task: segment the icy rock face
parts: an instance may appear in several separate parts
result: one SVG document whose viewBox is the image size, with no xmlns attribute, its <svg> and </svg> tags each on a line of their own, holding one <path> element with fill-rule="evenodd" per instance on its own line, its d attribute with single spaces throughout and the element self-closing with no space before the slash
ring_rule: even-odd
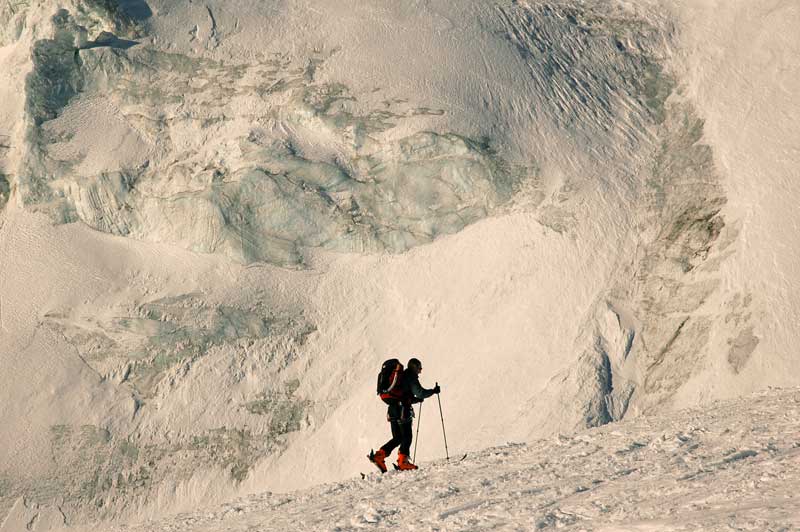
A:
<svg viewBox="0 0 800 532">
<path fill-rule="evenodd" d="M 621 259 L 620 268 L 624 273 L 596 303 L 593 315 L 586 319 L 574 349 L 581 354 L 575 364 L 552 380 L 544 395 L 561 399 L 543 403 L 555 405 L 559 411 L 543 416 L 543 423 L 556 428 L 548 419 L 558 419 L 557 424 L 578 427 L 596 426 L 622 419 L 631 406 L 639 414 L 668 404 L 678 389 L 702 368 L 713 329 L 726 330 L 734 314 L 702 313 L 703 306 L 709 301 L 717 302 L 721 297 L 719 267 L 735 239 L 737 231 L 727 227 L 720 212 L 726 200 L 713 162 L 710 148 L 701 142 L 702 122 L 677 94 L 664 105 L 657 132 L 660 143 L 637 205 L 644 221 L 631 236 L 636 254 Z M 749 316 L 736 313 L 737 324 L 748 326 L 730 341 L 729 368 L 738 373 L 758 343 Z M 573 406 L 562 409 L 565 403 Z"/>
<path fill-rule="evenodd" d="M 702 361 L 700 354 L 708 344 L 710 331 L 716 322 L 722 322 L 722 317 L 711 313 L 705 317 L 700 311 L 706 302 L 720 296 L 718 289 L 720 284 L 719 265 L 735 239 L 737 230 L 727 227 L 720 212 L 726 200 L 713 160 L 710 148 L 701 142 L 702 122 L 686 104 L 676 102 L 668 104 L 666 118 L 661 129 L 662 140 L 645 194 L 646 219 L 653 222 L 641 228 L 642 240 L 632 268 L 633 277 L 629 284 L 612 288 L 612 298 L 623 297 L 634 314 L 640 317 L 639 340 L 635 350 L 634 370 L 628 373 L 637 384 L 637 395 L 642 409 L 648 409 L 665 401 L 696 372 Z"/>
<path fill-rule="evenodd" d="M 4 174 L 0 174 L 0 212 L 4 208 L 9 198 L 10 192 L 10 185 L 8 179 Z"/>
<path fill-rule="evenodd" d="M 548 405 L 539 422 L 555 431 L 564 426 L 595 426 L 622 419 L 631 407 L 638 413 L 667 405 L 679 388 L 700 371 L 714 329 L 730 335 L 728 360 L 731 372 L 739 372 L 758 343 L 750 315 L 741 309 L 741 302 L 748 299 L 745 294 L 736 294 L 732 303 L 740 308 L 724 317 L 712 306 L 704 314 L 703 305 L 721 305 L 719 266 L 729 253 L 739 231 L 727 225 L 721 213 L 726 200 L 710 147 L 702 143 L 703 121 L 676 88 L 675 80 L 656 63 L 650 63 L 641 73 L 641 102 L 648 113 L 645 123 L 633 125 L 634 132 L 643 129 L 653 136 L 643 138 L 638 146 L 646 164 L 638 168 L 637 183 L 628 190 L 632 220 L 637 220 L 628 234 L 626 248 L 635 252 L 619 257 L 619 275 L 601 295 L 575 343 L 576 362 L 553 379 L 537 403 Z M 541 222 L 558 231 L 569 231 L 574 214 L 568 206 L 557 211 L 550 205 L 540 215 Z M 537 42 L 542 31 L 517 19 L 512 34 L 517 41 Z M 600 92 L 585 96 L 595 98 L 593 109 L 612 109 Z M 583 15 L 591 28 L 599 21 Z M 586 116 L 580 122 L 593 123 Z"/>
</svg>

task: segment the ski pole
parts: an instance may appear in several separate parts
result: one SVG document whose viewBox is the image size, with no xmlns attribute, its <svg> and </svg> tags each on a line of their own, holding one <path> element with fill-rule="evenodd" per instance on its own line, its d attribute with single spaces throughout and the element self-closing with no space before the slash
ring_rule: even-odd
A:
<svg viewBox="0 0 800 532">
<path fill-rule="evenodd" d="M 449 453 L 447 445 L 445 428 L 442 411 L 441 403 L 440 394 L 437 394 L 437 398 L 439 406 L 440 414 L 442 425 L 443 432 L 444 442 L 446 453 L 446 458 L 448 462 L 449 460 Z M 438 382 L 434 385 L 438 386 Z"/>
<path fill-rule="evenodd" d="M 418 422 L 417 429 L 417 433 L 415 439 L 414 447 L 414 451 L 412 459 L 412 463 L 416 463 L 416 456 L 417 444 L 419 440 L 419 433 L 421 421 L 421 413 L 422 403 L 419 403 L 419 410 L 417 424 Z"/>
</svg>

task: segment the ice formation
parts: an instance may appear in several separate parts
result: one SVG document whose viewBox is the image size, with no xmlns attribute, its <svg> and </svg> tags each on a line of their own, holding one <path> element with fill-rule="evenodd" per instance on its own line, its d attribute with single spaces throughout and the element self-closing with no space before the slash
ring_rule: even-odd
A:
<svg viewBox="0 0 800 532">
<path fill-rule="evenodd" d="M 353 476 L 385 432 L 380 404 L 371 394 L 375 370 L 388 356 L 423 358 L 426 379 L 443 383 L 453 439 L 467 450 L 592 427 L 776 386 L 797 385 L 800 312 L 797 181 L 800 109 L 790 96 L 800 90 L 796 4 L 777 0 L 771 9 L 746 3 L 627 1 L 454 2 L 273 1 L 64 0 L 8 2 L 0 8 L 0 346 L 2 373 L 0 424 L 0 517 L 42 512 L 37 531 L 58 522 L 142 518 L 180 511 L 247 491 L 286 490 Z M 425 425 L 421 437 L 431 440 L 435 427 Z"/>
</svg>

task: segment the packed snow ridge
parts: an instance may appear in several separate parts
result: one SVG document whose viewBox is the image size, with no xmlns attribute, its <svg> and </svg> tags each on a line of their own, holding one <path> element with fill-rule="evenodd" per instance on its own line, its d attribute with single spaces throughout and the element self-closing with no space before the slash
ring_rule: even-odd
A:
<svg viewBox="0 0 800 532">
<path fill-rule="evenodd" d="M 423 385 L 442 384 L 449 434 L 465 452 L 646 417 L 652 424 L 676 409 L 800 383 L 800 242 L 800 105 L 800 7 L 795 1 L 629 0 L 320 1 L 22 0 L 0 4 L 0 402 L 0 495 L 1 532 L 15 531 L 20 518 L 34 531 L 56 524 L 155 518 L 263 490 L 282 492 L 352 478 L 365 466 L 364 454 L 387 439 L 384 406 L 374 397 L 374 375 L 385 358 L 418 356 L 424 363 Z M 420 440 L 434 441 L 438 427 L 426 422 Z M 418 459 L 430 464 L 440 453 L 424 446 Z M 370 485 L 411 482 L 392 475 Z M 484 464 L 471 453 L 463 468 Z M 451 515 L 479 515 L 479 506 Z"/>
<path fill-rule="evenodd" d="M 510 443 L 473 453 L 423 464 L 420 471 L 376 473 L 303 491 L 282 494 L 264 493 L 160 521 L 117 527 L 84 528 L 80 531 L 137 532 L 210 532 L 260 530 L 302 531 L 413 530 L 453 531 L 460 530 L 548 530 L 624 532 L 713 531 L 748 530 L 787 532 L 800 529 L 800 390 L 769 390 L 743 399 L 714 404 L 661 417 L 643 418 L 523 444 Z M 424 446 L 442 447 L 442 440 L 421 442 Z"/>
</svg>

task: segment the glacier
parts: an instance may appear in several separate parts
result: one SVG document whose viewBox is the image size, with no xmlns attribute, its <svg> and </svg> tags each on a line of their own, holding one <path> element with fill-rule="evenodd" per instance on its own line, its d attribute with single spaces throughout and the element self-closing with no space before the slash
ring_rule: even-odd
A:
<svg viewBox="0 0 800 532">
<path fill-rule="evenodd" d="M 453 442 L 469 450 L 654 416 L 775 386 L 796 386 L 800 280 L 796 228 L 798 107 L 790 97 L 800 80 L 791 25 L 800 15 L 790 1 L 775 1 L 772 10 L 739 1 L 718 9 L 713 2 L 605 1 L 476 2 L 236 1 L 69 0 L 8 2 L 0 11 L 0 260 L 1 402 L 14 406 L 0 413 L 0 517 L 34 506 L 70 525 L 99 520 L 139 520 L 183 511 L 245 493 L 290 490 L 353 477 L 385 432 L 381 405 L 372 395 L 375 368 L 388 356 L 423 358 L 427 378 L 442 382 Z M 744 31 L 756 45 L 750 49 L 731 35 Z M 424 425 L 421 439 L 431 441 L 436 427 Z"/>
</svg>

